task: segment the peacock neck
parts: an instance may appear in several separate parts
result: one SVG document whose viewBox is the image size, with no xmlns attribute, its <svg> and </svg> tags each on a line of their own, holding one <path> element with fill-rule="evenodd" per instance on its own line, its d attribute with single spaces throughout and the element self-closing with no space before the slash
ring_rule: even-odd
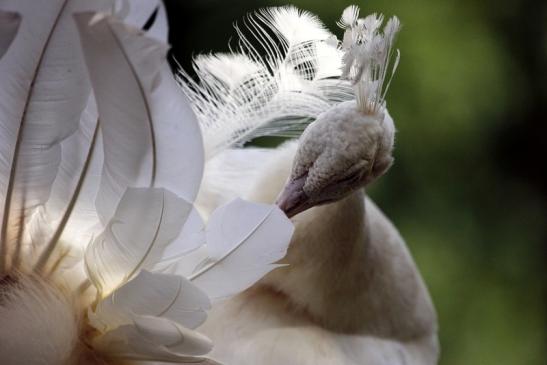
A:
<svg viewBox="0 0 547 365">
<path fill-rule="evenodd" d="M 273 272 L 263 280 L 265 284 L 285 294 L 295 310 L 305 312 L 315 321 L 332 330 L 343 332 L 359 332 L 364 328 L 364 324 L 358 322 L 364 306 L 360 302 L 362 295 L 367 289 L 367 284 L 374 271 L 367 263 L 371 258 L 371 249 L 365 211 L 364 191 L 360 190 L 337 202 L 311 209 L 293 218 L 295 230 L 286 258 L 288 265 Z"/>
<path fill-rule="evenodd" d="M 364 190 L 358 190 L 342 200 L 329 204 L 313 208 L 293 219 L 296 229 L 287 255 L 300 265 L 310 263 L 310 258 L 314 258 L 312 263 L 324 268 L 333 270 L 329 273 L 336 272 L 335 277 L 329 275 L 325 280 L 337 280 L 338 285 L 346 283 L 341 281 L 342 275 L 353 279 L 346 282 L 355 290 L 355 275 L 364 271 L 363 263 L 367 257 L 369 242 L 369 234 L 366 226 L 364 196 Z"/>
<path fill-rule="evenodd" d="M 336 202 L 313 208 L 294 217 L 295 231 L 284 262 L 289 264 L 268 274 L 259 284 L 283 294 L 290 309 L 299 312 L 329 330 L 347 333 L 369 333 L 380 336 L 409 339 L 435 329 L 435 312 L 425 286 L 405 245 L 397 230 L 361 189 Z M 264 165 L 254 190 L 246 197 L 252 201 L 272 203 L 283 186 L 289 173 L 297 143 L 291 142 L 279 148 L 270 162 Z"/>
</svg>

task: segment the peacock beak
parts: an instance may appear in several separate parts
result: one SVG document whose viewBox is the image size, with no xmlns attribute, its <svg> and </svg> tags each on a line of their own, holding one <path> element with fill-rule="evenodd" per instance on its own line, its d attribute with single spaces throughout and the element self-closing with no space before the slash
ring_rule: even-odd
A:
<svg viewBox="0 0 547 365">
<path fill-rule="evenodd" d="M 283 212 L 290 218 L 310 208 L 314 205 L 303 189 L 304 184 L 308 175 L 305 175 L 296 179 L 290 179 L 277 199 L 276 203 Z"/>
</svg>

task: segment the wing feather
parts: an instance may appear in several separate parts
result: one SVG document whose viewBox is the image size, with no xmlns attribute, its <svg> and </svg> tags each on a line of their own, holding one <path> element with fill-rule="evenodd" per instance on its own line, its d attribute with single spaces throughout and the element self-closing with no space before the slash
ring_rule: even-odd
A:
<svg viewBox="0 0 547 365">
<path fill-rule="evenodd" d="M 233 295 L 248 288 L 268 272 L 279 266 L 275 263 L 285 256 L 287 247 L 293 232 L 293 227 L 289 219 L 276 206 L 261 204 L 249 203 L 239 199 L 235 200 L 215 210 L 209 220 L 206 230 L 206 244 L 184 256 L 166 270 L 185 276 L 194 284 L 207 293 L 213 301 Z"/>
</svg>

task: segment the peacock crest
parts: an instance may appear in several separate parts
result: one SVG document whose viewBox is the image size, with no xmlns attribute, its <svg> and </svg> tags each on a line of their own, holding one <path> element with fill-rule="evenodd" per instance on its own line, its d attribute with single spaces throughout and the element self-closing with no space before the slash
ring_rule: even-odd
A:
<svg viewBox="0 0 547 365">
<path fill-rule="evenodd" d="M 353 5 L 346 8 L 337 24 L 341 28 L 345 30 L 341 46 L 344 52 L 342 60 L 343 66 L 341 78 L 351 81 L 355 92 L 355 96 L 360 110 L 368 114 L 383 113 L 386 107 L 385 98 L 390 83 L 399 63 L 401 53 L 397 50 L 393 62 L 393 45 L 397 34 L 400 28 L 400 20 L 395 16 L 391 17 L 386 23 L 383 29 L 381 29 L 384 19 L 383 14 L 372 14 L 359 19 L 359 8 Z"/>
</svg>

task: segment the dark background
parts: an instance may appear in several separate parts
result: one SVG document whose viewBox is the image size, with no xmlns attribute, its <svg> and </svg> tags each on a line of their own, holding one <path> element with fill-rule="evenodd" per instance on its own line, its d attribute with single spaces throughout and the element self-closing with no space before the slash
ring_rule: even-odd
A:
<svg viewBox="0 0 547 365">
<path fill-rule="evenodd" d="M 547 219 L 547 140 L 547 2 L 527 0 L 383 0 L 372 0 L 360 3 L 362 15 L 374 12 L 400 16 L 403 26 L 397 45 L 403 56 L 388 96 L 388 106 L 398 129 L 395 154 L 396 162 L 390 172 L 370 189 L 370 194 L 394 222 L 405 238 L 429 287 L 439 313 L 442 365 L 479 365 L 547 364 L 547 271 L 546 267 Z M 232 25 L 250 11 L 266 6 L 285 5 L 275 1 L 165 0 L 170 18 L 172 54 L 187 71 L 191 70 L 191 57 L 200 53 L 227 51 L 229 40 L 236 37 Z M 335 24 L 343 9 L 352 2 L 336 0 L 301 0 L 291 4 L 317 14 L 340 39 L 341 33 Z"/>
</svg>

